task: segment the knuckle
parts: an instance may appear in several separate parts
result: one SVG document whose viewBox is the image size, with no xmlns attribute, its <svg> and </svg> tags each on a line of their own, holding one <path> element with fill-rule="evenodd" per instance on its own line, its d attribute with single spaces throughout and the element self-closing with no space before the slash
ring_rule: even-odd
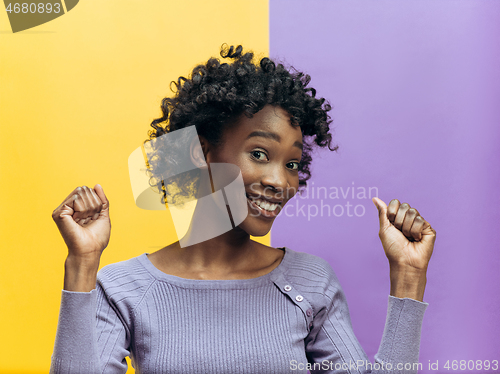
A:
<svg viewBox="0 0 500 374">
<path fill-rule="evenodd" d="M 99 207 L 102 207 L 103 204 L 98 197 L 98 196 L 95 195 L 95 192 L 94 195 L 94 203 L 97 207 L 101 208 Z"/>
</svg>

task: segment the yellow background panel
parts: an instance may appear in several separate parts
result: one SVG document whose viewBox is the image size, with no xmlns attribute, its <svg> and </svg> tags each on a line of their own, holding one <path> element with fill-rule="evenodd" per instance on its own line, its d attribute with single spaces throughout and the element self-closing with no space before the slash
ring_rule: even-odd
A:
<svg viewBox="0 0 500 374">
<path fill-rule="evenodd" d="M 0 238 L 2 252 L 0 266 L 0 373 L 47 373 L 50 365 L 59 311 L 66 247 L 51 217 L 52 212 L 76 186 L 101 184 L 109 200 L 112 229 L 110 242 L 102 257 L 101 266 L 135 257 L 145 252 L 153 252 L 177 239 L 168 211 L 144 211 L 135 206 L 129 180 L 127 161 L 130 154 L 146 137 L 152 120 L 160 116 L 160 99 L 169 94 L 169 83 L 181 75 L 187 75 L 194 66 L 218 54 L 221 43 L 240 44 L 262 56 L 268 54 L 268 2 L 260 0 L 189 1 L 83 0 L 66 15 L 32 29 L 12 34 L 6 12 L 0 12 Z M 269 237 L 264 237 L 262 242 L 269 244 Z"/>
</svg>

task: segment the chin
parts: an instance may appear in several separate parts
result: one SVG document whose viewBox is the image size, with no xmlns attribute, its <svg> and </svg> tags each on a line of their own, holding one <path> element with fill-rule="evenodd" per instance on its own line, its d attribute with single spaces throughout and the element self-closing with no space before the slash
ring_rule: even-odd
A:
<svg viewBox="0 0 500 374">
<path fill-rule="evenodd" d="M 274 220 L 269 222 L 259 222 L 259 218 L 250 216 L 241 223 L 238 227 L 245 231 L 251 236 L 260 237 L 267 235 L 270 231 Z"/>
</svg>

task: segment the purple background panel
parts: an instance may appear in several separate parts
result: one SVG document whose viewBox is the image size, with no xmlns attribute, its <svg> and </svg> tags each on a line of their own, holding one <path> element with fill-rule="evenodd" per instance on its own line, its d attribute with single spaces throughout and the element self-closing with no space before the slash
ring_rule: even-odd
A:
<svg viewBox="0 0 500 374">
<path fill-rule="evenodd" d="M 500 1 L 352 1 L 308 1 L 270 0 L 270 56 L 311 75 L 311 85 L 334 106 L 332 111 L 334 139 L 340 147 L 338 152 L 318 151 L 314 159 L 309 194 L 290 200 L 291 207 L 277 218 L 272 231 L 272 246 L 283 246 L 317 255 L 329 261 L 341 281 L 348 300 L 355 333 L 371 360 L 378 349 L 384 325 L 389 291 L 389 266 L 378 237 L 378 219 L 376 209 L 369 197 L 368 188 L 387 203 L 394 198 L 412 205 L 437 230 L 434 253 L 429 266 L 424 301 L 429 303 L 423 325 L 420 358 L 425 373 L 429 372 L 427 363 L 439 361 L 439 372 L 450 372 L 442 368 L 447 360 L 500 360 L 500 197 L 499 193 L 500 177 Z M 328 195 L 317 187 L 325 187 Z"/>
</svg>

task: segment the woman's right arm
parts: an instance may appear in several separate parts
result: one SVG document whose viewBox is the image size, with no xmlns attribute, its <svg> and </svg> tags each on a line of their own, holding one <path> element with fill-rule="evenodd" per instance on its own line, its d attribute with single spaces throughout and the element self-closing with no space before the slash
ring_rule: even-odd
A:
<svg viewBox="0 0 500 374">
<path fill-rule="evenodd" d="M 109 215 L 109 203 L 101 186 L 97 184 L 93 190 L 87 186 L 75 188 L 54 212 L 52 216 L 68 248 L 68 254 L 65 264 L 64 287 L 62 294 L 59 320 L 50 373 L 86 374 L 103 373 L 125 373 L 127 369 L 125 357 L 129 355 L 130 335 L 119 317 L 117 312 L 109 302 L 101 286 L 97 282 L 97 274 L 101 254 L 109 242 L 111 225 Z M 112 346 L 108 345 L 111 340 Z"/>
</svg>

